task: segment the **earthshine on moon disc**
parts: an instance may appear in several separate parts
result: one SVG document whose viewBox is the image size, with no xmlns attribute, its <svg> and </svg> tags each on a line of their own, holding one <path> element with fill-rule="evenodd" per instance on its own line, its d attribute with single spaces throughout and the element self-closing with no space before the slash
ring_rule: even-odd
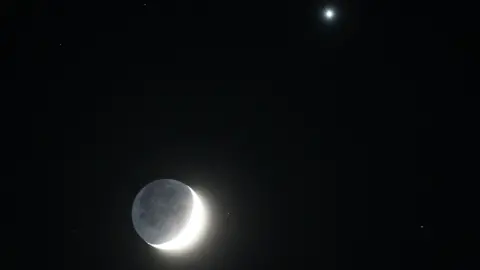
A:
<svg viewBox="0 0 480 270">
<path fill-rule="evenodd" d="M 139 236 L 147 243 L 156 248 L 163 250 L 181 250 L 186 248 L 193 244 L 198 238 L 205 225 L 205 210 L 200 199 L 193 189 L 186 185 L 178 181 L 171 179 L 163 179 L 151 182 L 140 191 L 135 198 L 132 209 L 132 219 L 134 227 Z"/>
</svg>

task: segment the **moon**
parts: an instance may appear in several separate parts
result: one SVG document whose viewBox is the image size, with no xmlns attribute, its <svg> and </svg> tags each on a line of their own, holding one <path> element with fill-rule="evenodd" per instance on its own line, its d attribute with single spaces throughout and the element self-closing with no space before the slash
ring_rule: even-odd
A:
<svg viewBox="0 0 480 270">
<path fill-rule="evenodd" d="M 138 235 L 148 244 L 153 247 L 161 250 L 176 251 L 186 250 L 195 244 L 199 239 L 205 229 L 206 221 L 205 209 L 201 199 L 192 188 L 176 180 L 170 179 L 162 179 L 151 182 L 139 191 L 134 200 L 132 210 L 132 219 L 133 225 Z"/>
<path fill-rule="evenodd" d="M 323 15 L 324 19 L 329 20 L 329 21 L 334 19 L 335 15 L 336 17 L 335 10 L 333 8 L 329 7 L 325 7 L 323 10 Z"/>
<path fill-rule="evenodd" d="M 329 9 L 325 11 L 325 16 L 330 19 L 331 18 L 335 15 L 334 14 L 332 10 Z"/>
</svg>

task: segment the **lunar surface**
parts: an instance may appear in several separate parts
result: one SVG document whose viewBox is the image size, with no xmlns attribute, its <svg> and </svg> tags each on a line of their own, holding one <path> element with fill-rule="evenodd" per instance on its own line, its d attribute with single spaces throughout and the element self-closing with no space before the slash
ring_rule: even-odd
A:
<svg viewBox="0 0 480 270">
<path fill-rule="evenodd" d="M 134 227 L 139 236 L 147 243 L 159 249 L 178 249 L 182 248 L 192 241 L 195 233 L 199 231 L 203 225 L 202 221 L 203 207 L 196 193 L 188 186 L 178 181 L 171 179 L 163 179 L 152 182 L 143 188 L 137 195 L 134 201 L 132 209 L 132 219 Z"/>
</svg>

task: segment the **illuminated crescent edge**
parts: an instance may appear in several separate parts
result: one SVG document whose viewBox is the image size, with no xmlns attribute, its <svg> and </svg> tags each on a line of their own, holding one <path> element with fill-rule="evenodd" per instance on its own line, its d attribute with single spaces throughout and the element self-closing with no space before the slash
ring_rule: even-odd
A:
<svg viewBox="0 0 480 270">
<path fill-rule="evenodd" d="M 187 224 L 175 238 L 167 242 L 160 244 L 151 244 L 151 246 L 161 250 L 182 250 L 187 248 L 194 244 L 198 239 L 201 235 L 206 226 L 206 215 L 204 206 L 198 195 L 194 191 L 194 190 L 188 187 L 192 193 L 193 199 L 193 205 L 191 214 L 189 220 Z"/>
</svg>

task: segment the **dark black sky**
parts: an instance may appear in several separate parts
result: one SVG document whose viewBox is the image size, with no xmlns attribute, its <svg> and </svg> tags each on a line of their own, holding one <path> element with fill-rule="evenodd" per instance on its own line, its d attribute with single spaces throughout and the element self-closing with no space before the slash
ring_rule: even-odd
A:
<svg viewBox="0 0 480 270">
<path fill-rule="evenodd" d="M 47 239 L 46 248 L 49 269 L 231 269 L 477 269 L 473 246 L 478 244 L 477 205 L 478 101 L 474 73 L 475 27 L 473 9 L 460 5 L 458 13 L 451 14 L 452 4 L 375 1 L 333 1 L 341 16 L 327 25 L 316 14 L 326 1 L 57 1 L 26 3 L 8 1 L 2 4 L 2 58 L 13 67 L 7 73 L 14 90 L 5 95 L 6 123 L 13 131 L 9 146 L 14 146 L 18 184 L 32 178 L 39 188 L 31 191 L 49 204 L 33 213 Z M 130 219 L 130 208 L 135 194 L 144 184 L 159 178 L 174 178 L 208 191 L 212 199 L 211 209 L 215 214 L 213 239 L 200 251 L 184 261 L 174 260 L 156 254 L 135 235 Z M 27 202 L 19 198 L 15 214 Z M 21 260 L 28 265 L 35 260 Z"/>
</svg>

